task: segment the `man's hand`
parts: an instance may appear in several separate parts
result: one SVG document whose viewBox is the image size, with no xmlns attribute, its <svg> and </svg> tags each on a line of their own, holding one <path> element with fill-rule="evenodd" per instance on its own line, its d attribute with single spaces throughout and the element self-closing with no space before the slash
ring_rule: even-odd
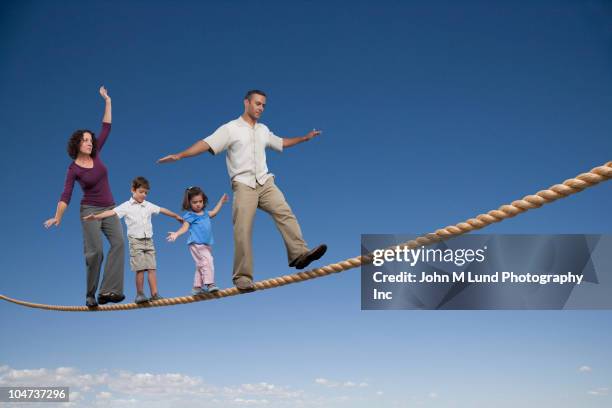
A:
<svg viewBox="0 0 612 408">
<path fill-rule="evenodd" d="M 164 157 L 158 160 L 157 163 L 168 163 L 177 161 L 181 159 L 181 157 L 177 154 L 173 154 Z"/>
<path fill-rule="evenodd" d="M 308 141 L 313 138 L 321 134 L 322 132 L 322 131 L 314 129 L 313 130 L 307 133 L 304 137 L 305 137 L 305 141 Z"/>
</svg>

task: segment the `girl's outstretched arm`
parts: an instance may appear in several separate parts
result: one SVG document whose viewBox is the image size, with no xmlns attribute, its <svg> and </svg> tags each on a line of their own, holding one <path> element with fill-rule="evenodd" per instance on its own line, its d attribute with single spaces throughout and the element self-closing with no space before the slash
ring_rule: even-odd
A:
<svg viewBox="0 0 612 408">
<path fill-rule="evenodd" d="M 168 216 L 175 219 L 181 223 L 183 223 L 184 220 L 180 216 L 173 212 L 165 208 L 161 208 L 160 206 L 160 213 L 164 215 Z"/>
<path fill-rule="evenodd" d="M 208 212 L 210 218 L 214 218 L 220 210 L 224 203 L 225 203 L 229 201 L 229 196 L 228 198 L 227 194 L 223 194 L 223 195 L 220 199 L 216 205 L 212 210 Z"/>
<path fill-rule="evenodd" d="M 99 220 L 110 217 L 116 215 L 116 212 L 113 210 L 108 210 L 101 213 L 95 214 L 89 214 L 88 216 L 84 217 L 83 218 L 84 221 L 88 221 Z"/>
<path fill-rule="evenodd" d="M 102 96 L 105 101 L 105 108 L 104 112 L 103 121 L 105 123 L 112 123 L 112 108 L 111 99 L 106 88 L 102 85 L 99 90 L 100 95 Z"/>
<path fill-rule="evenodd" d="M 189 229 L 189 225 L 191 225 L 187 222 L 183 222 L 183 224 L 180 229 L 175 232 L 168 232 L 167 241 L 169 242 L 173 242 L 181 235 L 185 233 Z"/>
</svg>

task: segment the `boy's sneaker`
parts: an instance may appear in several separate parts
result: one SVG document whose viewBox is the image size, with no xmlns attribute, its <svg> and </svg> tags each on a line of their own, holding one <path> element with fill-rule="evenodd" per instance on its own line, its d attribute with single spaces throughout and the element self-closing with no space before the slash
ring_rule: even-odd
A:
<svg viewBox="0 0 612 408">
<path fill-rule="evenodd" d="M 211 293 L 215 293 L 219 291 L 219 288 L 214 284 L 209 284 L 207 287 L 208 292 Z"/>
<path fill-rule="evenodd" d="M 193 297 L 194 296 L 200 295 L 208 293 L 205 289 L 201 288 L 196 288 L 198 289 L 192 289 L 191 293 L 192 293 Z"/>
<path fill-rule="evenodd" d="M 143 294 L 137 294 L 137 295 L 135 299 L 135 303 L 138 304 L 146 303 L 146 302 L 150 300 Z"/>
<path fill-rule="evenodd" d="M 154 301 L 163 299 L 163 297 L 158 294 L 154 294 L 156 295 L 151 296 L 150 301 Z"/>
</svg>

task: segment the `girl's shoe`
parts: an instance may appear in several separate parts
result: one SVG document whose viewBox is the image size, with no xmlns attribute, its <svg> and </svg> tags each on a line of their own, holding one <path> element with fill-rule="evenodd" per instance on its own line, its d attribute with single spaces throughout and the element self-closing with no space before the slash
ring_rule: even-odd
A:
<svg viewBox="0 0 612 408">
<path fill-rule="evenodd" d="M 207 289 L 209 293 L 215 293 L 219 291 L 219 289 L 215 284 L 211 284 L 207 286 Z"/>
<path fill-rule="evenodd" d="M 192 289 L 191 293 L 192 293 L 193 297 L 194 296 L 200 295 L 208 293 L 205 289 L 201 288 L 198 289 Z"/>
<path fill-rule="evenodd" d="M 149 301 L 154 301 L 163 299 L 163 297 L 158 294 L 153 295 L 150 299 L 149 297 Z"/>
<path fill-rule="evenodd" d="M 137 304 L 141 304 L 147 302 L 149 299 L 143 294 L 137 294 L 136 298 L 135 299 L 135 303 Z"/>
</svg>

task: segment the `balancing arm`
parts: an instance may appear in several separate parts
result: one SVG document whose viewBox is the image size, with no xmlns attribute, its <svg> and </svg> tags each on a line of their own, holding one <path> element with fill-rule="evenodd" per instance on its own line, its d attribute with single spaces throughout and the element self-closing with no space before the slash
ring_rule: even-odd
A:
<svg viewBox="0 0 612 408">
<path fill-rule="evenodd" d="M 228 198 L 227 194 L 223 194 L 223 195 L 212 210 L 208 212 L 210 218 L 214 218 L 220 210 L 225 203 L 229 201 L 229 196 Z"/>
<path fill-rule="evenodd" d="M 322 133 L 320 130 L 317 130 L 313 129 L 313 130 L 309 132 L 304 136 L 288 138 L 283 138 L 283 148 L 286 148 L 291 147 L 300 143 L 308 141 Z"/>
<path fill-rule="evenodd" d="M 184 220 L 177 214 L 165 208 L 161 208 L 160 206 L 160 213 L 169 217 L 173 218 L 178 221 L 178 222 L 183 223 Z"/>
<path fill-rule="evenodd" d="M 157 161 L 159 163 L 165 163 L 174 162 L 182 159 L 196 156 L 210 150 L 210 146 L 204 140 L 199 140 L 190 147 L 183 151 L 179 153 L 166 156 L 162 158 Z"/>
<path fill-rule="evenodd" d="M 180 229 L 175 232 L 168 232 L 167 240 L 170 242 L 174 242 L 177 238 L 187 232 L 189 228 L 189 223 L 184 221 L 183 224 Z"/>
</svg>

